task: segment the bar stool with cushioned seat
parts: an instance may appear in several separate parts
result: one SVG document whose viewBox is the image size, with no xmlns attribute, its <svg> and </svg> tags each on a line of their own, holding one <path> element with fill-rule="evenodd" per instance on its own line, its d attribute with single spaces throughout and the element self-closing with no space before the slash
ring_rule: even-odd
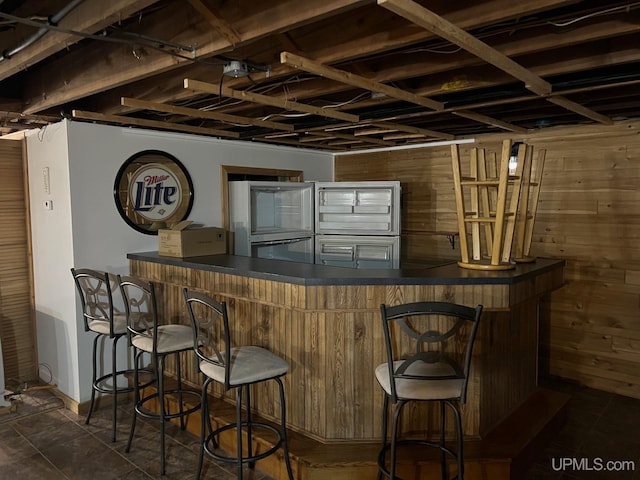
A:
<svg viewBox="0 0 640 480">
<path fill-rule="evenodd" d="M 156 391 L 141 398 L 140 392 L 141 388 L 134 388 L 135 403 L 128 443 L 125 452 L 129 453 L 134 435 L 138 415 L 148 419 L 159 420 L 160 426 L 161 474 L 165 476 L 165 422 L 179 417 L 181 430 L 186 428 L 186 416 L 200 409 L 199 392 L 184 389 L 182 383 L 180 352 L 193 351 L 192 326 L 175 324 L 160 325 L 154 284 L 132 276 L 118 276 L 118 280 L 125 304 L 129 342 L 134 350 L 134 387 L 139 385 L 139 367 L 141 356 L 145 353 L 150 354 L 155 373 Z M 165 358 L 170 355 L 176 355 L 177 388 L 165 388 L 164 372 L 165 368 Z M 168 407 L 168 395 L 177 399 L 178 409 L 171 411 Z M 196 399 L 191 407 L 185 408 L 185 399 L 188 395 Z M 157 413 L 152 406 L 157 402 L 159 406 Z"/>
<path fill-rule="evenodd" d="M 199 367 L 204 376 L 201 401 L 202 407 L 201 446 L 196 479 L 200 478 L 202 470 L 204 453 L 217 460 L 237 464 L 237 479 L 243 479 L 243 464 L 247 464 L 252 468 L 257 461 L 274 453 L 282 446 L 289 479 L 294 480 L 290 463 L 286 431 L 286 409 L 283 384 L 280 378 L 288 372 L 289 368 L 288 362 L 266 349 L 256 346 L 231 347 L 231 342 L 227 310 L 225 302 L 220 303 L 209 296 L 184 288 L 184 294 L 193 328 L 193 346 L 200 360 Z M 281 411 L 281 428 L 253 420 L 251 414 L 250 386 L 268 380 L 275 380 L 279 387 Z M 224 386 L 225 391 L 236 389 L 236 422 L 213 430 L 208 407 L 208 386 L 214 381 Z M 276 440 L 271 447 L 260 453 L 254 454 L 252 435 L 253 429 L 265 429 L 275 434 Z M 235 428 L 237 451 L 235 457 L 218 452 L 218 435 L 223 432 Z M 247 453 L 243 454 L 243 431 L 247 432 Z M 246 418 L 242 420 L 242 407 L 243 395 L 245 396 Z"/>
<path fill-rule="evenodd" d="M 132 370 L 117 370 L 117 349 L 118 341 L 127 333 L 126 324 L 126 314 L 115 311 L 112 293 L 112 284 L 117 287 L 117 278 L 109 273 L 90 269 L 78 269 L 72 268 L 71 270 L 80 298 L 85 331 L 95 333 L 92 352 L 92 382 L 91 403 L 86 417 L 85 424 L 89 424 L 91 416 L 94 410 L 96 393 L 112 395 L 112 441 L 116 442 L 117 395 L 131 393 L 134 389 L 129 380 L 125 377 L 131 374 Z M 107 338 L 112 341 L 111 364 L 111 370 L 98 377 L 98 342 Z M 118 383 L 119 378 L 127 381 Z"/>
<path fill-rule="evenodd" d="M 441 470 L 443 479 L 448 478 L 447 456 L 454 458 L 457 464 L 457 480 L 462 480 L 464 475 L 463 440 L 462 422 L 459 405 L 465 403 L 473 348 L 482 311 L 482 306 L 471 307 L 445 302 L 416 302 L 392 306 L 380 305 L 387 356 L 387 361 L 376 368 L 375 375 L 384 392 L 382 446 L 378 459 L 378 480 L 384 475 L 395 480 L 397 446 L 411 444 L 425 445 L 439 448 L 441 452 Z M 440 406 L 440 441 L 418 438 L 397 438 L 403 407 L 412 401 L 421 402 L 438 402 Z M 457 451 L 446 445 L 446 405 L 453 411 L 457 442 Z M 391 440 L 387 441 L 390 402 L 393 406 Z M 387 452 L 389 452 L 389 467 L 387 468 Z"/>
</svg>

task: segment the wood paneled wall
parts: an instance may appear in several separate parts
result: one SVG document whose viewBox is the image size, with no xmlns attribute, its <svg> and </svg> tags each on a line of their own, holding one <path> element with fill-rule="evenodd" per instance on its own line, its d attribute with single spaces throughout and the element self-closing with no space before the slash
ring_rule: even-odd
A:
<svg viewBox="0 0 640 480">
<path fill-rule="evenodd" d="M 640 122 L 628 122 L 607 126 L 588 126 L 546 129 L 530 135 L 493 135 L 479 136 L 475 145 L 461 145 L 461 154 L 467 159 L 469 148 L 477 145 L 497 152 L 503 137 L 530 143 L 536 148 L 547 148 L 547 155 L 531 253 L 535 256 L 566 259 L 565 286 L 551 295 L 549 322 L 540 325 L 541 339 L 540 359 L 542 371 L 577 381 L 594 388 L 640 398 Z M 403 186 L 402 201 L 403 258 L 413 260 L 437 256 L 459 258 L 458 248 L 452 249 L 447 235 L 457 232 L 450 151 L 450 146 L 335 157 L 335 178 L 339 181 L 368 180 L 399 180 Z"/>
<path fill-rule="evenodd" d="M 0 140 L 0 224 L 2 225 L 0 239 L 0 334 L 2 342 L 5 376 L 7 384 L 34 381 L 37 376 L 37 363 L 35 341 L 35 332 L 33 316 L 30 259 L 30 242 L 28 234 L 28 225 L 25 187 L 23 171 L 23 142 L 15 140 Z"/>
</svg>

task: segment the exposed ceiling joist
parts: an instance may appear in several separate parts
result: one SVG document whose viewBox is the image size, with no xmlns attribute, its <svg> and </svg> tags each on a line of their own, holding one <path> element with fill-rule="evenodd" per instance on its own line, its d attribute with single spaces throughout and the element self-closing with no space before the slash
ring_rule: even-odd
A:
<svg viewBox="0 0 640 480">
<path fill-rule="evenodd" d="M 219 133 L 239 135 L 240 140 L 288 141 L 291 145 L 340 150 L 375 148 L 385 141 L 400 147 L 433 138 L 446 140 L 492 132 L 530 132 L 543 127 L 591 122 L 608 123 L 638 118 L 640 68 L 640 3 L 636 0 L 479 0 L 464 2 L 440 0 L 374 0 L 233 0 L 115 0 L 107 4 L 100 0 L 0 0 L 0 45 L 8 49 L 0 53 L 0 125 L 3 131 L 35 128 L 71 115 L 73 110 L 103 115 L 97 122 L 137 125 L 146 120 L 148 128 L 171 130 L 174 123 L 193 133 L 196 128 L 211 127 Z M 392 11 L 389 6 L 422 5 L 441 18 L 434 23 L 463 47 Z M 223 77 L 225 66 L 231 59 L 255 67 L 243 78 Z M 184 78 L 215 84 L 206 93 L 184 88 Z M 236 92 L 246 92 L 241 99 L 220 98 L 216 83 Z M 307 132 L 340 133 L 348 138 L 312 135 Z M 305 106 L 304 111 L 283 111 L 293 106 L 289 101 Z M 55 27 L 43 19 L 64 15 Z M 510 60 L 523 68 L 514 70 Z M 210 128 L 196 133 L 210 135 Z M 29 114 L 44 120 L 28 119 Z"/>
<path fill-rule="evenodd" d="M 552 90 L 551 84 L 505 55 L 438 15 L 423 7 L 411 0 L 377 0 L 378 4 L 446 39 L 525 83 L 526 88 L 540 96 L 544 96 L 550 94 Z M 567 99 L 557 97 L 550 102 L 561 106 L 573 112 L 605 124 L 612 123 L 609 118 Z"/>
<path fill-rule="evenodd" d="M 210 25 L 224 37 L 225 37 L 230 44 L 235 45 L 241 43 L 241 37 L 233 28 L 233 27 L 218 14 L 214 13 L 211 9 L 200 0 L 188 0 L 192 7 L 197 10 Z"/>
<path fill-rule="evenodd" d="M 212 136 L 218 136 L 237 139 L 241 136 L 238 133 L 188 125 L 175 123 L 142 119 L 124 116 L 102 114 L 98 113 L 79 110 L 72 110 L 72 117 L 78 119 L 125 125 L 130 125 L 175 131 Z"/>
<path fill-rule="evenodd" d="M 134 108 L 144 109 L 196 118 L 209 119 L 234 124 L 258 126 L 278 130 L 291 131 L 295 130 L 293 126 L 285 123 L 268 121 L 221 113 L 171 105 L 123 97 L 121 100 L 122 105 Z"/>
<path fill-rule="evenodd" d="M 457 110 L 452 112 L 455 115 L 497 127 L 502 129 L 519 133 L 526 133 L 527 129 L 514 125 L 510 123 L 498 120 L 485 115 L 470 111 L 466 110 Z"/>
<path fill-rule="evenodd" d="M 334 138 L 351 141 L 351 142 L 368 143 L 377 145 L 382 146 L 395 146 L 397 143 L 370 137 L 357 137 L 353 135 L 334 132 L 329 133 L 322 131 L 307 131 L 306 134 L 310 135 L 330 138 Z"/>
<path fill-rule="evenodd" d="M 287 100 L 283 100 L 265 95 L 244 91 L 235 90 L 224 87 L 218 84 L 207 83 L 191 79 L 184 79 L 184 88 L 196 91 L 224 96 L 250 102 L 281 108 L 285 110 L 292 110 L 334 119 L 352 122 L 359 122 L 358 116 L 341 112 L 326 108 L 325 109 Z"/>
<path fill-rule="evenodd" d="M 440 111 L 444 108 L 442 103 L 408 92 L 404 90 L 386 85 L 346 71 L 341 70 L 321 64 L 289 52 L 282 52 L 280 56 L 280 62 L 307 72 L 311 73 L 353 86 L 374 92 L 383 94 L 387 96 L 419 105 L 435 110 Z"/>
<path fill-rule="evenodd" d="M 376 0 L 379 5 L 397 14 L 447 40 L 506 72 L 525 83 L 526 88 L 539 95 L 551 93 L 551 85 L 524 67 L 445 19 L 411 0 Z"/>
<path fill-rule="evenodd" d="M 613 122 L 611 119 L 592 110 L 585 107 L 562 96 L 553 96 L 547 98 L 547 101 L 554 104 L 565 108 L 566 109 L 584 116 L 602 124 L 612 124 Z"/>
<path fill-rule="evenodd" d="M 372 122 L 371 125 L 382 128 L 387 128 L 393 130 L 405 132 L 410 133 L 418 134 L 430 137 L 441 138 L 445 140 L 454 140 L 456 136 L 448 134 L 427 129 L 420 128 L 396 123 L 388 122 Z"/>
</svg>

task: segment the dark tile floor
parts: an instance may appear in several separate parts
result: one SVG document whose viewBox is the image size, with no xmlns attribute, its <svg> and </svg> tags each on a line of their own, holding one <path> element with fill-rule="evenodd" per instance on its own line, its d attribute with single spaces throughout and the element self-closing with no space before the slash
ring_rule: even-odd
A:
<svg viewBox="0 0 640 480">
<path fill-rule="evenodd" d="M 538 458 L 528 471 L 525 480 L 610 480 L 640 480 L 640 400 L 591 389 L 555 379 L 546 379 L 541 381 L 541 385 L 548 388 L 569 393 L 572 397 L 569 402 L 566 423 L 543 451 L 539 452 Z"/>
<path fill-rule="evenodd" d="M 83 480 L 122 479 L 131 480 L 159 478 L 187 480 L 195 478 L 198 447 L 198 440 L 195 435 L 170 425 L 167 446 L 167 476 L 159 476 L 159 450 L 157 422 L 140 421 L 130 454 L 124 452 L 129 426 L 129 405 L 123 405 L 119 413 L 118 439 L 115 444 L 110 441 L 110 408 L 99 409 L 88 426 L 84 424 L 84 419 L 65 409 L 60 401 L 47 390 L 33 390 L 14 397 L 17 412 L 0 415 L 0 479 L 34 480 L 38 479 L 57 480 L 71 479 Z M 523 480 L 640 480 L 640 401 L 555 380 L 544 380 L 543 386 L 571 394 L 566 424 L 539 455 Z M 236 478 L 234 468 L 207 460 L 203 478 L 225 480 Z M 609 461 L 630 461 L 634 465 L 617 464 L 626 471 L 588 471 L 586 467 L 597 468 L 601 459 L 604 468 Z M 267 476 L 257 471 L 247 471 L 247 480 L 270 480 Z"/>
<path fill-rule="evenodd" d="M 129 431 L 131 404 L 123 405 L 119 410 L 117 442 L 111 443 L 111 408 L 100 408 L 92 417 L 89 425 L 85 425 L 83 418 L 64 408 L 62 402 L 46 390 L 35 390 L 12 397 L 16 412 L 0 415 L 0 479 L 41 480 L 140 480 L 145 479 L 194 480 L 200 441 L 193 433 L 181 431 L 179 427 L 169 424 L 166 447 L 167 471 L 165 476 L 159 475 L 159 432 L 157 422 L 138 419 L 135 435 L 130 453 L 124 453 Z M 202 478 L 221 480 L 229 480 L 237 478 L 234 466 L 215 463 L 206 459 Z M 247 469 L 243 477 L 248 480 L 270 480 L 258 470 L 253 471 Z"/>
</svg>

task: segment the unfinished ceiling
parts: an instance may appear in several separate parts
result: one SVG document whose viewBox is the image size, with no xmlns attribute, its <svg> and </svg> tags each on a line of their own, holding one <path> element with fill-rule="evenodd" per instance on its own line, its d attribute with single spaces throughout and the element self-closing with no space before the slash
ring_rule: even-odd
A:
<svg viewBox="0 0 640 480">
<path fill-rule="evenodd" d="M 501 131 L 523 132 L 558 125 L 613 122 L 640 116 L 640 2 L 625 1 L 511 0 L 175 0 L 0 0 L 0 134 L 41 127 L 64 118 L 194 133 L 232 139 L 282 144 L 336 151 L 399 146 Z"/>
</svg>

